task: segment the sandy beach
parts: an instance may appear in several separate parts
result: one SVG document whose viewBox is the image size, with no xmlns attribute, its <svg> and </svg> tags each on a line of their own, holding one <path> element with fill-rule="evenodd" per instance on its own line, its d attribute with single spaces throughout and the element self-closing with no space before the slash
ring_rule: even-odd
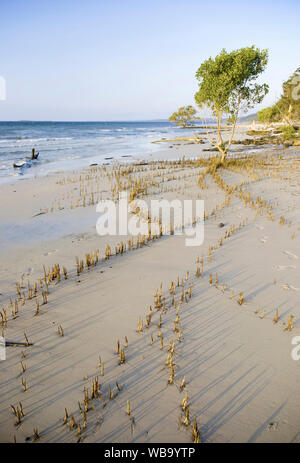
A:
<svg viewBox="0 0 300 463">
<path fill-rule="evenodd" d="M 192 443 L 198 431 L 201 442 L 300 442 L 299 388 L 300 362 L 292 358 L 293 338 L 300 335 L 299 282 L 300 244 L 300 147 L 233 145 L 229 158 L 248 156 L 248 163 L 237 163 L 210 173 L 202 160 L 217 153 L 205 151 L 208 144 L 174 141 L 161 143 L 161 150 L 140 160 L 134 159 L 127 163 L 114 162 L 74 171 L 65 171 L 2 185 L 0 189 L 1 222 L 0 227 L 0 301 L 2 332 L 7 343 L 5 361 L 1 362 L 0 400 L 0 442 L 165 442 Z M 96 231 L 96 202 L 105 199 L 118 200 L 118 191 L 133 191 L 141 199 L 203 199 L 205 204 L 204 243 L 197 247 L 185 246 L 185 236 L 174 235 L 139 238 L 128 236 L 99 236 Z M 247 127 L 239 126 L 237 139 L 245 138 Z"/>
</svg>

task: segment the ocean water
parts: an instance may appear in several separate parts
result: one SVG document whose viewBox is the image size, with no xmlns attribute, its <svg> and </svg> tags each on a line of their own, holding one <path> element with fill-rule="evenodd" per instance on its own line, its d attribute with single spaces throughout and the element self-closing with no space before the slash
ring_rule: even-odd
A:
<svg viewBox="0 0 300 463">
<path fill-rule="evenodd" d="M 192 135 L 191 130 L 176 128 L 168 122 L 63 122 L 39 122 L 21 121 L 19 122 L 0 122 L 0 183 L 15 181 L 19 179 L 45 175 L 59 170 L 70 170 L 87 166 L 93 163 L 97 164 L 120 161 L 130 162 L 132 156 L 140 158 L 151 153 L 164 148 L 165 144 L 154 144 L 150 142 L 163 138 L 174 138 L 180 136 Z M 32 147 L 40 154 L 38 160 L 26 162 L 25 166 L 21 168 L 13 168 L 13 162 L 28 161 L 27 157 L 30 157 Z"/>
</svg>

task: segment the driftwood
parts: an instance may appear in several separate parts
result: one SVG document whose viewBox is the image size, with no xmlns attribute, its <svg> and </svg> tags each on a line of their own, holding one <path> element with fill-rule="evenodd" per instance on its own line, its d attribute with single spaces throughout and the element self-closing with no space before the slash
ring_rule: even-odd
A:
<svg viewBox="0 0 300 463">
<path fill-rule="evenodd" d="M 26 164 L 26 162 L 25 161 L 21 161 L 19 162 L 13 163 L 13 167 L 16 168 L 21 168 L 25 166 Z"/>
<path fill-rule="evenodd" d="M 21 342 L 9 341 L 5 341 L 5 346 L 7 347 L 11 346 L 16 347 L 20 346 L 25 347 L 31 346 L 34 344 L 32 343 Z"/>
<path fill-rule="evenodd" d="M 38 158 L 39 154 L 40 153 L 36 153 L 35 155 L 35 150 L 33 147 L 31 154 L 31 159 L 33 160 Z"/>
<path fill-rule="evenodd" d="M 35 153 L 35 149 L 33 148 L 31 152 L 31 157 L 28 156 L 25 158 L 29 160 L 27 161 L 23 161 L 25 160 L 15 162 L 13 163 L 13 167 L 15 168 L 30 167 L 31 165 L 30 161 L 38 159 L 39 153 Z"/>
</svg>

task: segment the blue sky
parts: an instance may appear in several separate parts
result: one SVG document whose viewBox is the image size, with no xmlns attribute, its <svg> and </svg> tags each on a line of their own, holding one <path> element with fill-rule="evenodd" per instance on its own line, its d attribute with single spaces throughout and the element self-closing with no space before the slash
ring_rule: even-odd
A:
<svg viewBox="0 0 300 463">
<path fill-rule="evenodd" d="M 0 120 L 126 120 L 166 118 L 180 105 L 194 104 L 193 97 L 197 87 L 195 73 L 202 61 L 219 53 L 222 48 L 230 50 L 254 44 L 261 48 L 269 48 L 270 56 L 267 70 L 261 80 L 270 84 L 270 92 L 261 106 L 271 105 L 280 94 L 282 82 L 300 65 L 299 48 L 300 30 L 299 26 L 300 10 L 300 0 L 270 0 L 245 2 L 233 0 L 216 1 L 188 0 L 79 0 L 0 0 L 0 74 L 6 79 L 7 101 L 0 101 Z"/>
</svg>

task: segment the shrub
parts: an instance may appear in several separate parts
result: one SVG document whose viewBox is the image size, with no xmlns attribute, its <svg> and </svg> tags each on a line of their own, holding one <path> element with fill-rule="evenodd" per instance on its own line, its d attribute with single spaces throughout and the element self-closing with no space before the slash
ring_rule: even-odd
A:
<svg viewBox="0 0 300 463">
<path fill-rule="evenodd" d="M 293 139 L 296 137 L 297 133 L 295 129 L 291 126 L 285 126 L 281 127 L 282 134 L 281 136 L 282 140 L 287 141 L 285 140 Z"/>
</svg>

